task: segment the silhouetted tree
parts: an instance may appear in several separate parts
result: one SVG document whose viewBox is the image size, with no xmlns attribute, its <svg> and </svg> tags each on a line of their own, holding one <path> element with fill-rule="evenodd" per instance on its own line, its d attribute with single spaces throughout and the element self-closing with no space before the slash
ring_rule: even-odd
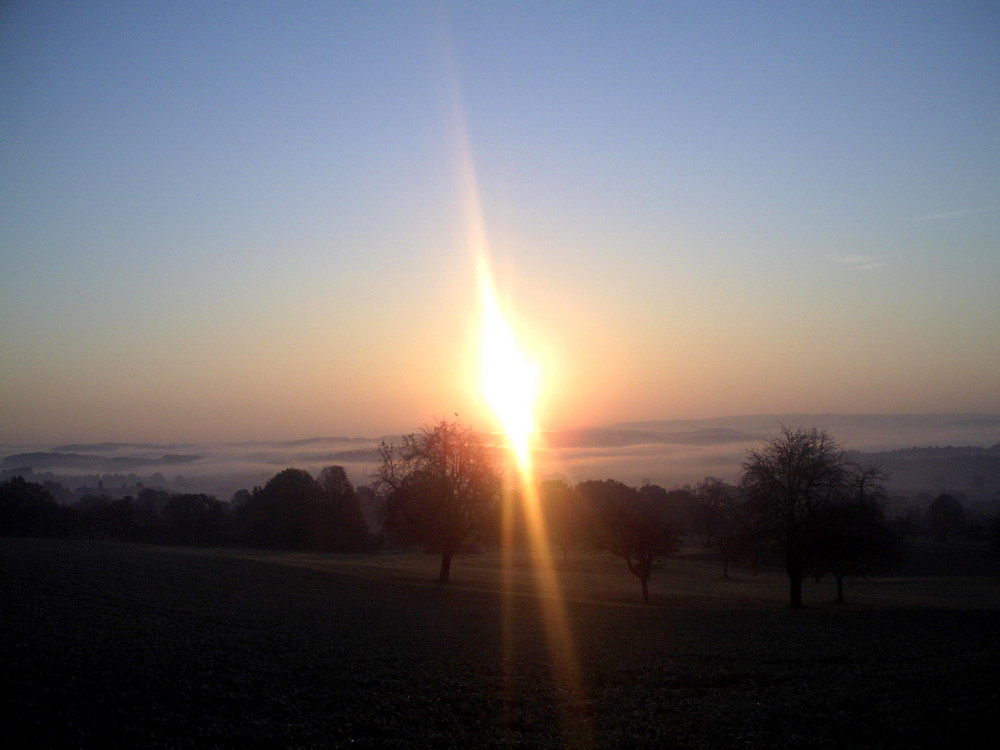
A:
<svg viewBox="0 0 1000 750">
<path fill-rule="evenodd" d="M 424 428 L 420 434 L 405 436 L 401 445 L 382 443 L 380 447 L 381 463 L 372 476 L 372 488 L 382 502 L 385 528 L 403 539 L 411 539 L 424 545 L 426 549 L 442 554 L 439 582 L 448 583 L 452 558 L 462 546 L 482 532 L 495 513 L 501 496 L 502 477 L 495 452 L 483 444 L 479 436 L 459 422 L 442 420 L 433 426 Z"/>
<path fill-rule="evenodd" d="M 885 495 L 883 485 L 887 475 L 871 465 L 850 467 L 846 486 L 842 494 L 819 508 L 819 552 L 813 568 L 818 580 L 827 571 L 834 577 L 837 587 L 837 603 L 844 603 L 843 582 L 845 577 L 862 575 L 870 571 L 872 567 L 891 556 L 894 549 L 894 537 L 884 515 L 883 504 Z"/>
<path fill-rule="evenodd" d="M 140 527 L 136 508 L 132 498 L 128 497 L 116 499 L 106 494 L 97 495 L 87 494 L 80 498 L 72 508 L 75 520 L 75 532 L 89 538 L 110 539 L 121 541 L 160 541 L 161 523 L 159 517 L 155 521 L 154 527 L 157 533 L 156 538 L 149 538 L 152 534 L 139 536 Z"/>
<path fill-rule="evenodd" d="M 1000 512 L 991 519 L 988 532 L 988 541 L 990 549 L 994 556 L 1000 557 Z"/>
<path fill-rule="evenodd" d="M 51 495 L 42 485 L 26 481 L 22 476 L 15 476 L 0 484 L 0 536 L 46 536 L 59 535 L 65 532 L 66 520 L 64 511 L 53 499 Z"/>
<path fill-rule="evenodd" d="M 965 528 L 965 510 L 958 499 L 948 494 L 941 494 L 933 500 L 927 512 L 926 522 L 936 542 L 947 542 L 949 538 L 961 535 Z"/>
<path fill-rule="evenodd" d="M 239 489 L 233 493 L 229 502 L 231 511 L 236 511 L 245 506 L 251 498 L 251 494 L 249 490 L 245 489 Z"/>
<path fill-rule="evenodd" d="M 698 500 L 692 488 L 688 485 L 667 490 L 655 484 L 645 484 L 637 490 L 641 493 L 646 491 L 656 493 L 658 503 L 663 505 L 665 518 L 677 528 L 680 533 L 685 534 L 692 530 L 697 523 L 698 505 Z"/>
<path fill-rule="evenodd" d="M 177 494 L 171 496 L 163 512 L 164 537 L 167 542 L 178 544 L 217 544 L 223 541 L 225 528 L 225 505 L 213 497 L 203 494 Z"/>
<path fill-rule="evenodd" d="M 171 497 L 169 491 L 153 488 L 143 488 L 137 494 L 132 506 L 133 539 L 148 542 L 165 542 L 164 513 Z"/>
<path fill-rule="evenodd" d="M 360 508 L 367 527 L 378 535 L 373 543 L 377 545 L 382 537 L 381 533 L 381 521 L 380 502 L 373 490 L 368 485 L 362 485 L 355 488 L 355 491 L 358 498 Z"/>
<path fill-rule="evenodd" d="M 324 526 L 320 511 L 322 503 L 322 489 L 306 470 L 288 468 L 278 473 L 267 482 L 263 488 L 255 487 L 248 502 L 239 512 L 245 544 L 267 548 L 319 550 L 323 549 Z"/>
<path fill-rule="evenodd" d="M 802 607 L 802 581 L 807 571 L 815 565 L 820 552 L 821 526 L 820 510 L 839 496 L 847 488 L 849 471 L 840 446 L 824 431 L 816 429 L 791 429 L 784 426 L 779 436 L 766 442 L 761 448 L 749 451 L 747 460 L 742 466 L 741 487 L 746 496 L 754 533 L 757 538 L 774 544 L 784 556 L 785 569 L 789 579 L 791 606 L 798 608 Z"/>
<path fill-rule="evenodd" d="M 171 495 L 168 491 L 160 489 L 150 488 L 144 488 L 138 492 L 135 501 L 135 507 L 138 512 L 148 517 L 157 519 L 161 518 L 164 510 L 170 499 Z"/>
<path fill-rule="evenodd" d="M 676 553 L 679 530 L 668 519 L 667 508 L 663 506 L 661 493 L 651 489 L 642 492 L 614 480 L 590 480 L 576 486 L 576 492 L 587 506 L 593 519 L 592 534 L 595 546 L 622 558 L 632 574 L 639 578 L 644 602 L 649 603 L 648 581 L 658 561 Z"/>
<path fill-rule="evenodd" d="M 322 491 L 325 512 L 329 517 L 329 535 L 328 542 L 334 551 L 363 551 L 371 548 L 371 543 L 367 527 L 357 494 L 343 467 L 332 465 L 324 468 L 317 477 L 317 481 Z"/>
<path fill-rule="evenodd" d="M 43 480 L 42 485 L 49 493 L 54 501 L 61 506 L 70 505 L 76 500 L 72 491 L 58 482 L 51 480 Z"/>
<path fill-rule="evenodd" d="M 695 487 L 694 494 L 698 503 L 696 526 L 702 535 L 702 544 L 708 550 L 716 554 L 722 562 L 724 578 L 729 579 L 729 565 L 747 557 L 750 552 L 752 539 L 748 509 L 738 488 L 715 477 L 707 477 Z"/>
<path fill-rule="evenodd" d="M 573 489 L 560 479 L 542 481 L 539 490 L 541 503 L 550 540 L 562 550 L 564 565 L 568 563 L 568 553 L 586 541 L 587 531 L 587 520 L 582 506 Z"/>
</svg>

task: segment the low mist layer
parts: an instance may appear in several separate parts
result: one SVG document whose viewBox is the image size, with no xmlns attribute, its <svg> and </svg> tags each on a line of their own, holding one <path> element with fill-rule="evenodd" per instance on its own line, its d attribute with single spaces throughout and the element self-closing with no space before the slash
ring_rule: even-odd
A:
<svg viewBox="0 0 1000 750">
<path fill-rule="evenodd" d="M 983 449 L 1000 443 L 1000 417 L 992 415 L 949 414 L 943 415 L 767 415 L 698 420 L 674 420 L 619 424 L 596 428 L 543 432 L 534 453 L 536 469 L 543 478 L 560 477 L 572 482 L 611 477 L 629 484 L 654 483 L 668 487 L 696 482 L 709 475 L 735 481 L 746 451 L 775 433 L 781 425 L 817 427 L 828 430 L 848 450 L 869 453 L 890 473 L 889 489 L 908 492 L 977 489 L 981 495 L 1000 489 L 1000 457 L 987 455 L 966 459 L 958 456 L 905 453 L 912 447 L 970 446 Z M 399 436 L 367 437 L 318 437 L 291 441 L 184 444 L 122 443 L 69 444 L 49 446 L 11 446 L 0 448 L 0 468 L 6 474 L 50 475 L 71 487 L 86 486 L 110 491 L 131 489 L 138 483 L 187 491 L 209 492 L 226 501 L 237 489 L 262 485 L 279 470 L 292 466 L 315 473 L 329 464 L 343 465 L 354 485 L 366 485 L 377 463 L 379 442 L 398 440 Z"/>
</svg>

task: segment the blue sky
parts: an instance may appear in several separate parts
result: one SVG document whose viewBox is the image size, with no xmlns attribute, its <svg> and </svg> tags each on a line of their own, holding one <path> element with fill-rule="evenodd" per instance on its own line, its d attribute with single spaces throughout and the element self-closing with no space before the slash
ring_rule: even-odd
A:
<svg viewBox="0 0 1000 750">
<path fill-rule="evenodd" d="M 765 412 L 1000 412 L 1000 5 L 993 3 L 9 3 L 0 12 L 0 402 L 3 442 L 273 438 L 408 430 L 455 411 L 478 419 L 472 375 L 476 286 L 460 174 L 469 155 L 499 289 L 545 369 L 541 420 L 550 426 Z"/>
</svg>

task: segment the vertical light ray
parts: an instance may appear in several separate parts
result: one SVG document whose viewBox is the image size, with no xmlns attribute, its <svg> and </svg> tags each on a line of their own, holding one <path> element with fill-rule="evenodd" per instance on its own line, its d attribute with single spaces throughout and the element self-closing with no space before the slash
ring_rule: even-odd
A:
<svg viewBox="0 0 1000 750">
<path fill-rule="evenodd" d="M 513 328 L 505 316 L 498 300 L 492 274 L 489 248 L 458 82 L 457 67 L 452 56 L 448 70 L 452 93 L 452 124 L 457 156 L 457 179 L 467 246 L 475 262 L 480 302 L 482 344 L 480 354 L 482 395 L 503 428 L 515 459 L 516 477 L 505 489 L 502 524 L 503 544 L 503 566 L 502 581 L 504 601 L 503 644 L 503 677 L 507 700 L 511 698 L 516 676 L 515 639 L 513 611 L 512 536 L 515 497 L 519 497 L 528 529 L 538 599 L 543 618 L 546 642 L 552 665 L 557 705 L 566 741 L 572 735 L 572 745 L 593 746 L 593 733 L 584 708 L 587 698 L 581 677 L 576 649 L 554 563 L 531 460 L 532 443 L 537 433 L 534 415 L 534 405 L 539 392 L 540 368 L 521 350 Z"/>
<path fill-rule="evenodd" d="M 469 214 L 476 225 L 469 232 L 476 255 L 481 311 L 480 356 L 482 394 L 503 430 L 515 460 L 517 493 L 509 483 L 504 495 L 502 584 L 504 588 L 505 608 L 503 631 L 506 670 L 510 668 L 516 635 L 513 629 L 512 604 L 513 579 L 511 564 L 514 497 L 518 497 L 528 534 L 538 601 L 541 609 L 547 646 L 553 667 L 553 678 L 559 687 L 556 695 L 560 718 L 567 735 L 571 733 L 580 745 L 592 745 L 592 730 L 585 719 L 587 698 L 579 668 L 579 662 L 554 561 L 531 459 L 532 442 L 537 434 L 533 408 L 538 395 L 539 367 L 520 348 L 513 326 L 505 316 L 497 298 L 489 263 L 486 239 L 481 223 L 471 164 L 464 169 L 470 179 L 466 201 L 475 204 Z M 504 679 L 507 690 L 512 690 L 514 675 L 505 671 Z"/>
<path fill-rule="evenodd" d="M 482 380 L 481 384 L 484 397 L 509 439 L 522 474 L 530 474 L 530 442 L 537 431 L 533 411 L 533 406 L 538 394 L 539 368 L 520 348 L 512 328 L 500 309 L 489 268 L 485 260 L 479 259 L 479 290 L 482 308 L 481 357 Z"/>
</svg>

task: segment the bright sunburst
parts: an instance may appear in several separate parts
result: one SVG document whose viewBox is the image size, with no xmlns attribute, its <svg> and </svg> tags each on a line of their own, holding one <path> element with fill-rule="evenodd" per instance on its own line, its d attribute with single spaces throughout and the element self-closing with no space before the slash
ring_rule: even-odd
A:
<svg viewBox="0 0 1000 750">
<path fill-rule="evenodd" d="M 522 471 L 528 466 L 531 435 L 535 432 L 534 405 L 538 392 L 540 370 L 537 364 L 524 354 L 517 341 L 514 331 L 500 309 L 489 270 L 484 260 L 480 266 L 479 281 L 482 311 L 481 354 L 482 377 L 481 384 L 484 397 L 508 436 Z"/>
</svg>

